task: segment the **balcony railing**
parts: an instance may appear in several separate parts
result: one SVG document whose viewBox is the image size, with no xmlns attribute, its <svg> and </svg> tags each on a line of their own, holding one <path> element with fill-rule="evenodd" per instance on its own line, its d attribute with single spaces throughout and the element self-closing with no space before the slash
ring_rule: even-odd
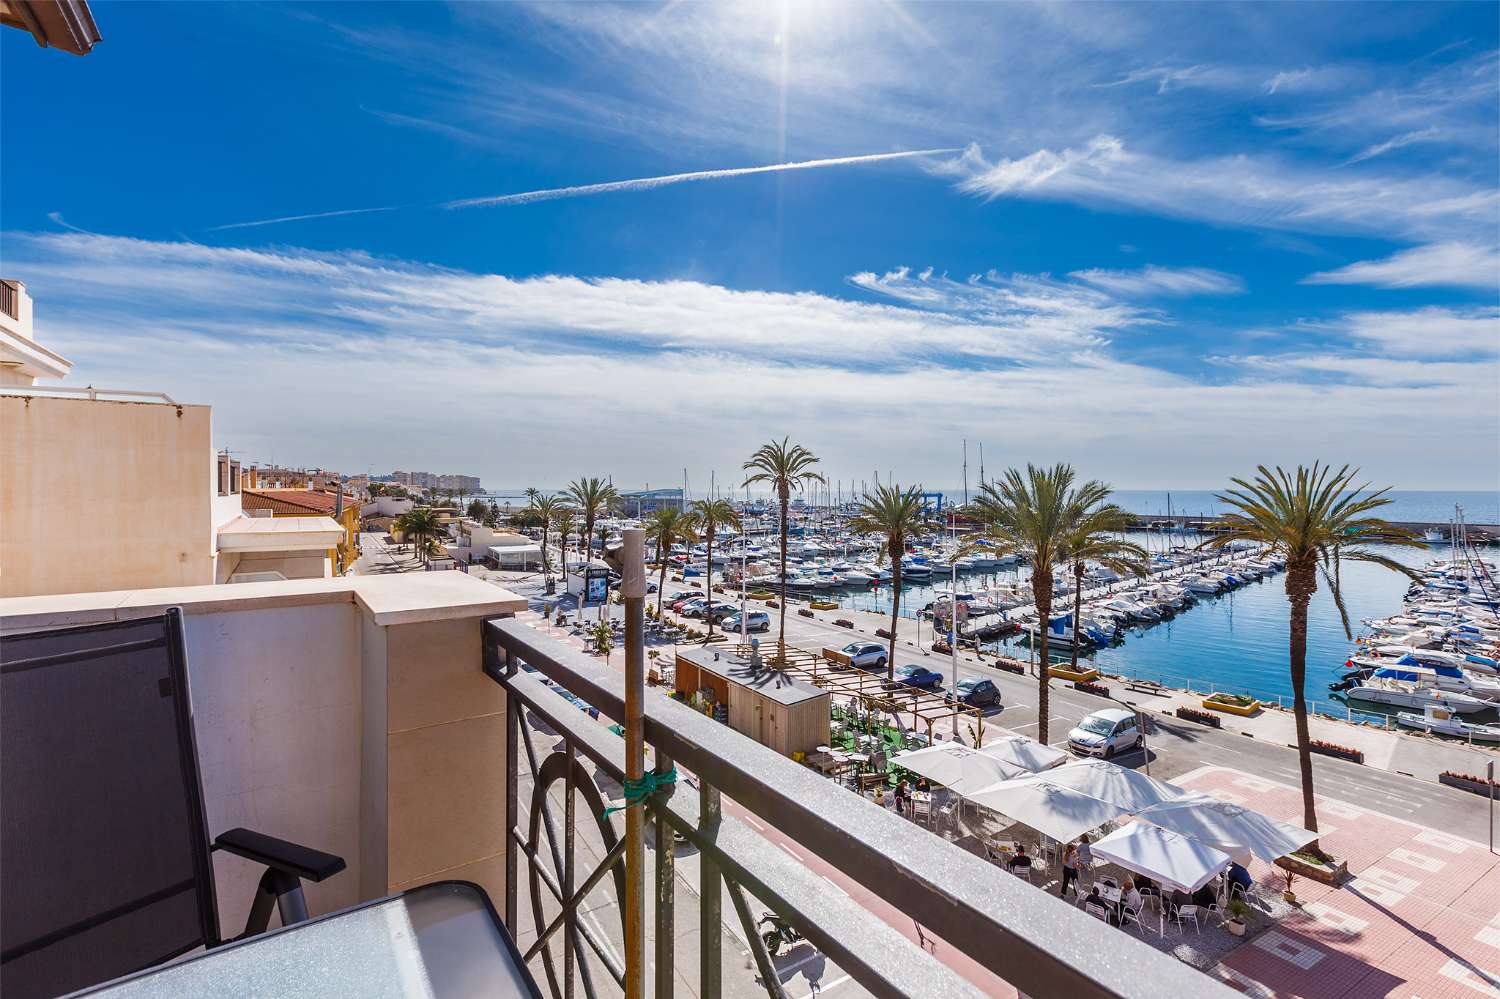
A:
<svg viewBox="0 0 1500 999">
<path fill-rule="evenodd" d="M 799 846 L 899 908 L 926 931 L 1029 996 L 1233 997 L 1228 987 L 1017 878 L 1000 875 L 995 867 L 677 701 L 653 695 L 643 698 L 642 727 L 660 773 L 676 766 L 691 773 L 677 788 L 647 800 L 648 820 L 655 826 L 655 996 L 674 994 L 674 829 L 701 854 L 699 994 L 709 999 L 721 996 L 721 899 L 727 890 L 768 995 L 785 996 L 754 923 L 749 895 L 790 923 L 845 973 L 875 996 L 981 997 L 984 991 L 741 822 L 720 810 L 721 793 L 796 840 Z M 597 709 L 601 716 L 627 725 L 625 679 L 620 673 L 512 618 L 485 623 L 485 672 L 507 690 L 507 923 L 516 933 L 523 859 L 538 936 L 526 959 L 540 958 L 554 999 L 573 996 L 575 973 L 589 999 L 597 995 L 590 953 L 621 988 L 632 973 L 578 913 L 579 902 L 611 878 L 628 923 L 627 884 L 642 891 L 645 869 L 628 870 L 625 848 L 581 759 L 618 781 L 626 776 L 626 741 L 584 715 L 542 680 L 543 676 Z M 606 855 L 591 871 L 582 871 L 576 855 L 577 824 L 592 819 Z M 518 820 L 522 761 L 534 781 L 524 830 Z M 542 759 L 533 736 L 539 721 L 562 746 Z M 548 794 L 560 784 L 567 791 L 560 830 Z M 545 924 L 539 915 L 543 890 L 559 913 Z M 561 969 L 548 940 L 562 933 Z M 579 817 L 574 800 L 582 798 L 592 816 Z"/>
<path fill-rule="evenodd" d="M 0 281 L 0 312 L 14 320 L 19 320 L 19 289 L 9 281 Z"/>
</svg>

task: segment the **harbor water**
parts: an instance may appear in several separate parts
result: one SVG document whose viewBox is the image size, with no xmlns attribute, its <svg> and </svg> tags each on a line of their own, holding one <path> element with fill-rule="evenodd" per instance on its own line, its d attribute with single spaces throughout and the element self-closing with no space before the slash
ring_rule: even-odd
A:
<svg viewBox="0 0 1500 999">
<path fill-rule="evenodd" d="M 1154 680 L 1173 687 L 1247 694 L 1271 702 L 1291 703 L 1288 639 L 1289 607 L 1284 588 L 1285 574 L 1275 574 L 1219 595 L 1203 597 L 1173 617 L 1156 624 L 1126 629 L 1119 644 L 1080 656 L 1105 672 Z M 1321 581 L 1309 609 L 1306 697 L 1319 703 L 1314 710 L 1345 716 L 1347 704 L 1332 698 L 1327 685 L 1338 679 L 1352 648 L 1327 585 Z M 1344 562 L 1340 584 L 1354 635 L 1361 634 L 1363 618 L 1385 617 L 1399 612 L 1410 580 L 1394 571 L 1365 563 Z M 920 626 L 923 647 L 930 643 L 931 622 L 911 619 L 950 584 L 946 577 L 926 585 L 902 586 L 903 637 L 913 637 Z M 839 592 L 832 597 L 848 607 L 891 612 L 891 589 L 888 585 L 864 590 Z M 1379 550 L 1401 563 L 1417 567 L 1448 552 L 1446 544 L 1427 550 L 1382 545 Z M 1167 544 L 1191 546 L 1203 539 L 1193 534 L 1166 535 L 1140 532 L 1130 534 L 1128 539 L 1158 552 Z M 1018 578 L 1016 570 L 996 574 L 959 576 L 959 589 L 975 590 Z M 1032 655 L 1023 638 L 1012 636 L 984 646 L 1023 660 Z"/>
</svg>

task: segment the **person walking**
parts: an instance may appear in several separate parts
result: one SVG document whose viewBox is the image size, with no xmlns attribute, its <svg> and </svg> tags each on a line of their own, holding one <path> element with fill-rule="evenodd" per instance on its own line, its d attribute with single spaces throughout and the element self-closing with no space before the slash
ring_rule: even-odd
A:
<svg viewBox="0 0 1500 999">
<path fill-rule="evenodd" d="M 1062 882 L 1060 890 L 1060 897 L 1065 897 L 1070 886 L 1077 892 L 1078 867 L 1079 859 L 1077 844 L 1069 843 L 1065 850 L 1062 862 Z"/>
<path fill-rule="evenodd" d="M 898 815 L 907 816 L 910 804 L 910 800 L 907 780 L 903 778 L 898 783 L 895 789 L 894 794 L 896 809 Z"/>
</svg>

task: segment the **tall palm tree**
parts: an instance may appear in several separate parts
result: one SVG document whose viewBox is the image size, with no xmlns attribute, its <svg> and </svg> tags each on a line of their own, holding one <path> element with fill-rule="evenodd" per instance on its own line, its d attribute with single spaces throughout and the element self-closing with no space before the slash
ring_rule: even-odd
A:
<svg viewBox="0 0 1500 999">
<path fill-rule="evenodd" d="M 780 558 L 780 616 L 778 648 L 784 651 L 785 645 L 787 548 L 788 542 L 790 493 L 795 489 L 800 491 L 804 485 L 815 482 L 826 484 L 826 478 L 811 468 L 820 461 L 813 453 L 799 445 L 789 445 L 789 438 L 784 437 L 780 442 L 772 441 L 760 447 L 742 467 L 751 474 L 742 485 L 769 484 L 777 494 L 779 504 Z"/>
<path fill-rule="evenodd" d="M 540 495 L 532 502 L 532 508 L 537 515 L 542 533 L 541 548 L 544 576 L 544 581 L 550 582 L 550 566 L 548 558 L 548 550 L 549 533 L 565 504 L 563 498 L 555 496 Z"/>
<path fill-rule="evenodd" d="M 585 566 L 585 592 L 587 588 L 588 567 L 592 560 L 592 544 L 595 523 L 601 513 L 607 513 L 618 500 L 618 494 L 606 479 L 595 477 L 579 478 L 570 484 L 565 494 L 569 501 L 579 509 L 584 519 L 584 529 L 579 541 Z M 586 592 L 578 603 L 579 622 L 582 621 L 583 608 Z"/>
<path fill-rule="evenodd" d="M 668 554 L 672 546 L 680 542 L 690 544 L 697 540 L 697 520 L 695 514 L 677 507 L 662 507 L 654 511 L 645 521 L 646 537 L 657 544 L 657 559 L 659 563 L 659 576 L 657 617 L 661 618 Z"/>
<path fill-rule="evenodd" d="M 1317 832 L 1305 685 L 1308 606 L 1320 574 L 1327 583 L 1347 636 L 1353 638 L 1340 587 L 1340 565 L 1343 560 L 1372 563 L 1415 578 L 1417 573 L 1388 556 L 1367 547 L 1376 544 L 1421 548 L 1425 545 L 1411 533 L 1368 514 L 1388 504 L 1387 489 L 1371 491 L 1367 483 L 1354 485 L 1359 472 L 1346 465 L 1337 471 L 1316 461 L 1310 469 L 1299 465 L 1294 474 L 1258 465 L 1255 480 L 1231 479 L 1235 487 L 1217 499 L 1234 510 L 1219 520 L 1222 530 L 1200 546 L 1217 550 L 1237 541 L 1252 541 L 1268 546 L 1272 554 L 1284 560 L 1286 569 L 1285 590 L 1290 605 L 1289 656 L 1304 813 L 1304 828 Z M 1309 847 L 1319 849 L 1316 840 Z"/>
<path fill-rule="evenodd" d="M 1078 665 L 1082 583 L 1087 562 L 1091 561 L 1119 573 L 1142 577 L 1149 574 L 1149 554 L 1140 546 L 1123 540 L 1118 535 L 1129 528 L 1131 521 L 1130 515 L 1113 503 L 1101 502 L 1083 511 L 1065 541 L 1066 558 L 1071 559 L 1074 579 L 1073 636 L 1071 655 L 1071 669 L 1076 673 Z"/>
<path fill-rule="evenodd" d="M 850 521 L 849 529 L 859 534 L 876 534 L 883 539 L 883 551 L 891 556 L 893 603 L 887 663 L 888 679 L 893 680 L 901 590 L 901 563 L 907 539 L 928 527 L 929 523 L 920 485 L 903 490 L 898 485 L 877 485 L 873 492 L 866 492 L 860 501 L 857 513 Z"/>
<path fill-rule="evenodd" d="M 415 508 L 400 515 L 393 524 L 405 536 L 413 538 L 414 546 L 419 552 L 423 562 L 427 562 L 428 542 L 443 533 L 443 526 L 437 515 L 430 508 Z"/>
<path fill-rule="evenodd" d="M 1051 619 L 1055 567 L 1070 559 L 1069 544 L 1090 511 L 1105 505 L 1110 489 L 1098 480 L 1085 482 L 1075 488 L 1076 474 L 1070 465 L 1060 463 L 1048 469 L 1028 464 L 1024 474 L 1015 467 L 983 485 L 975 503 L 977 514 L 986 525 L 985 539 L 1000 553 L 1014 554 L 1029 562 L 1034 600 L 1038 614 L 1039 652 L 1038 740 L 1047 743 L 1050 711 L 1048 629 Z"/>
<path fill-rule="evenodd" d="M 561 571 L 563 579 L 563 588 L 566 593 L 568 582 L 568 571 L 566 561 L 566 551 L 568 540 L 575 528 L 575 509 L 571 506 L 564 503 L 559 508 L 556 515 L 555 525 L 558 533 L 561 556 Z"/>
<path fill-rule="evenodd" d="M 705 577 L 705 593 L 708 603 L 712 606 L 712 567 L 713 543 L 718 527 L 731 527 L 737 530 L 741 529 L 740 517 L 734 507 L 728 500 L 720 498 L 695 501 L 690 512 L 705 535 L 707 550 L 707 567 Z M 712 639 L 714 623 L 712 613 L 704 613 L 708 624 L 706 641 Z"/>
</svg>

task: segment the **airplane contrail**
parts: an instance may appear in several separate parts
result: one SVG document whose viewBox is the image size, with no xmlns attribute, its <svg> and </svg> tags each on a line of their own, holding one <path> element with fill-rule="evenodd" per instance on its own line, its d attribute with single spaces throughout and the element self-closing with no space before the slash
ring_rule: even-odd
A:
<svg viewBox="0 0 1500 999">
<path fill-rule="evenodd" d="M 550 189 L 495 196 L 454 200 L 438 206 L 447 209 L 515 204 L 620 191 L 649 189 L 683 182 L 734 177 L 773 172 L 812 169 L 958 152 L 963 150 L 955 148 L 923 150 L 852 156 L 749 167 L 711 170 Z"/>
<path fill-rule="evenodd" d="M 947 148 L 860 155 L 757 166 L 700 171 L 482 197 L 453 200 L 425 207 L 448 209 L 500 206 L 632 190 L 643 190 L 685 182 L 736 177 L 765 173 L 824 168 L 961 152 L 960 148 Z M 394 211 L 425 206 L 399 205 L 383 207 L 341 210 L 294 215 L 214 226 L 207 231 L 218 231 L 334 217 Z"/>
</svg>

